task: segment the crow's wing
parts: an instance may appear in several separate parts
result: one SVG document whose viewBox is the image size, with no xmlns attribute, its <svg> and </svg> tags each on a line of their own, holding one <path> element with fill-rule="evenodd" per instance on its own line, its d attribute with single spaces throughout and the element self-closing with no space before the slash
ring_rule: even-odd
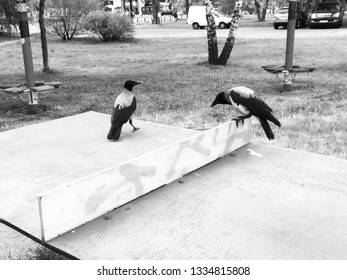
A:
<svg viewBox="0 0 347 280">
<path fill-rule="evenodd" d="M 114 108 L 113 106 L 113 110 L 111 116 L 110 122 L 113 123 L 114 123 L 117 118 L 119 117 L 121 110 L 120 108 L 119 110 L 119 105 L 118 105 Z"/>
<path fill-rule="evenodd" d="M 258 98 L 256 94 L 248 96 L 243 96 L 242 93 L 236 92 L 238 91 L 231 90 L 230 95 L 234 102 L 239 105 L 240 104 L 249 110 L 251 114 L 259 118 L 265 119 L 270 121 L 279 126 L 281 126 L 280 122 L 273 116 L 272 111 L 272 110 L 262 99 Z"/>
<path fill-rule="evenodd" d="M 136 109 L 136 99 L 134 96 L 132 102 L 129 107 L 123 107 L 121 108 L 119 104 L 114 108 L 111 117 L 111 123 L 113 124 L 118 123 L 123 124 L 127 122 L 129 120 Z"/>
</svg>

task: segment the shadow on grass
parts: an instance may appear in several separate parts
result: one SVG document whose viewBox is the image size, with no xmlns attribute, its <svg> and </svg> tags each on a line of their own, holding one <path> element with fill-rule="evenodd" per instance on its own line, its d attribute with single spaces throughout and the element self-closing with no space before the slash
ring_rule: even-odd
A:
<svg viewBox="0 0 347 280">
<path fill-rule="evenodd" d="M 214 65 L 210 64 L 207 60 L 202 60 L 204 61 L 200 61 L 195 64 L 198 66 L 205 67 L 211 70 L 215 70 L 216 69 L 223 68 L 223 70 L 226 66 L 227 68 L 227 65 Z"/>
<path fill-rule="evenodd" d="M 10 253 L 9 252 L 8 259 L 9 260 L 68 260 L 67 258 L 42 246 L 39 246 L 35 248 L 29 248 L 26 252 L 22 254 L 16 255 L 15 256 Z"/>
<path fill-rule="evenodd" d="M 53 38 L 53 34 L 51 40 L 55 42 L 55 43 L 72 44 L 84 44 L 88 45 L 109 44 L 136 44 L 143 40 L 132 37 L 130 38 L 125 38 L 112 41 L 103 41 L 98 37 L 95 35 L 89 34 L 87 35 L 79 35 L 74 37 L 70 40 L 63 40 L 60 38 L 56 36 L 56 38 Z"/>
</svg>

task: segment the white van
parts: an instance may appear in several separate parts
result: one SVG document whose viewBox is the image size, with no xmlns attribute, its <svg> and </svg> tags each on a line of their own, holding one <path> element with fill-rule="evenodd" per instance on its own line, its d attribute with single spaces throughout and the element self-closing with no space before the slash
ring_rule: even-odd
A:
<svg viewBox="0 0 347 280">
<path fill-rule="evenodd" d="M 187 20 L 187 24 L 191 24 L 193 28 L 193 29 L 197 29 L 201 28 L 202 30 L 206 25 L 207 27 L 206 12 L 206 6 L 190 6 L 189 8 Z M 217 26 L 222 29 L 227 28 L 229 28 L 231 23 L 232 18 L 226 17 L 221 15 L 217 12 L 213 10 L 213 14 L 216 26 Z"/>
</svg>

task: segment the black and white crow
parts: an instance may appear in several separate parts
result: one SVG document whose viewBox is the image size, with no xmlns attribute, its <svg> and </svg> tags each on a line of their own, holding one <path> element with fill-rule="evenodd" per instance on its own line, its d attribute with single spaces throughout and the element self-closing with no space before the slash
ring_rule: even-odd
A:
<svg viewBox="0 0 347 280">
<path fill-rule="evenodd" d="M 111 117 L 111 128 L 107 136 L 107 140 L 118 140 L 121 133 L 122 127 L 125 123 L 129 121 L 129 123 L 134 129 L 133 131 L 140 129 L 135 127 L 132 123 L 131 117 L 133 113 L 136 109 L 136 98 L 132 92 L 133 86 L 142 84 L 131 80 L 127 80 L 124 86 L 125 90 L 122 91 L 115 101 L 113 111 Z"/>
<path fill-rule="evenodd" d="M 253 115 L 258 118 L 263 128 L 268 139 L 271 140 L 275 138 L 273 133 L 268 122 L 269 120 L 280 127 L 281 123 L 274 117 L 272 113 L 272 109 L 261 99 L 257 96 L 255 92 L 247 87 L 240 86 L 232 88 L 228 91 L 224 92 L 220 92 L 216 97 L 211 106 L 212 107 L 218 104 L 226 104 L 231 105 L 242 115 L 235 118 L 236 123 L 237 127 L 240 120 L 244 124 L 244 119 L 249 118 Z"/>
</svg>

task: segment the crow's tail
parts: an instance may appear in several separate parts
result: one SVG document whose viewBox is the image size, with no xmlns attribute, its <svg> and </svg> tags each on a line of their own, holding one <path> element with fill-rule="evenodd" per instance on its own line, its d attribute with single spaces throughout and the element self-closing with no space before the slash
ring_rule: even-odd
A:
<svg viewBox="0 0 347 280">
<path fill-rule="evenodd" d="M 112 124 L 111 128 L 107 136 L 107 139 L 110 140 L 118 140 L 120 136 L 122 128 L 122 125 L 116 125 Z"/>
<path fill-rule="evenodd" d="M 268 121 L 269 120 L 278 126 L 281 127 L 281 124 L 277 118 L 275 118 L 271 113 L 271 117 L 268 117 Z"/>
<path fill-rule="evenodd" d="M 275 138 L 272 130 L 271 129 L 271 128 L 268 122 L 266 121 L 268 120 L 262 119 L 260 118 L 259 120 L 268 139 L 271 140 Z"/>
</svg>

